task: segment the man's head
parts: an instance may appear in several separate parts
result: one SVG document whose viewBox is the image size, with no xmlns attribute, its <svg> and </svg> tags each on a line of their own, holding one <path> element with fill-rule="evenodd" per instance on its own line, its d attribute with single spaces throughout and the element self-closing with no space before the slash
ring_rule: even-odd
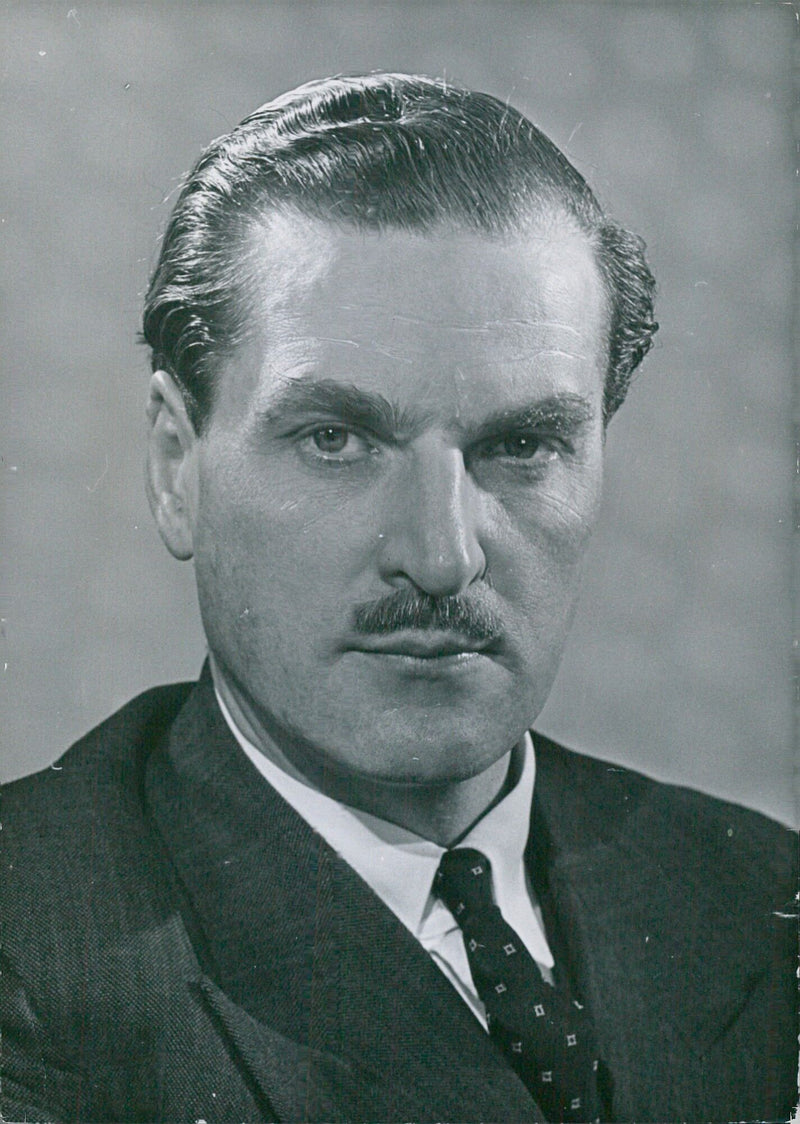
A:
<svg viewBox="0 0 800 1124">
<path fill-rule="evenodd" d="M 260 110 L 204 154 L 178 200 L 148 296 L 144 325 L 156 367 L 151 388 L 150 495 L 161 533 L 174 555 L 195 560 L 201 610 L 211 653 L 250 730 L 306 773 L 435 786 L 480 775 L 503 757 L 542 707 L 554 678 L 572 614 L 581 563 L 600 497 L 604 429 L 652 335 L 652 282 L 639 241 L 605 220 L 581 177 L 534 125 L 493 99 L 417 78 L 380 76 L 311 84 Z"/>
</svg>

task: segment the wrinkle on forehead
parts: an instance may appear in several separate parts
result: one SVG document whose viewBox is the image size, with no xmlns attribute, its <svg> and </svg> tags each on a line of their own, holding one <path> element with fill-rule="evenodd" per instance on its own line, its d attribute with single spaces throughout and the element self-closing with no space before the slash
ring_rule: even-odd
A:
<svg viewBox="0 0 800 1124">
<path fill-rule="evenodd" d="M 515 347 L 512 355 L 507 348 L 482 347 L 479 351 L 442 348 L 444 353 L 434 365 L 429 348 L 416 347 L 412 355 L 403 350 L 401 341 L 392 340 L 387 347 L 373 339 L 354 339 L 347 337 L 293 335 L 282 332 L 263 353 L 258 347 L 254 349 L 251 379 L 255 390 L 253 406 L 256 412 L 266 406 L 277 386 L 321 372 L 339 373 L 340 377 L 358 381 L 360 374 L 367 383 L 375 369 L 369 359 L 380 359 L 381 370 L 396 371 L 394 380 L 400 392 L 412 370 L 431 370 L 450 379 L 457 400 L 456 413 L 462 413 L 461 397 L 474 398 L 474 386 L 469 384 L 473 374 L 482 374 L 489 368 L 500 371 L 515 385 L 530 381 L 533 375 L 542 375 L 541 364 L 551 360 L 565 362 L 570 369 L 593 362 L 589 349 L 548 346 L 533 343 L 519 350 Z M 433 375 L 423 380 L 416 390 L 421 400 L 435 392 Z"/>
<path fill-rule="evenodd" d="M 582 334 L 571 325 L 562 321 L 550 321 L 539 319 L 506 318 L 502 320 L 487 321 L 480 325 L 471 325 L 451 324 L 446 326 L 451 330 L 457 332 L 465 332 L 488 333 L 495 329 L 505 326 L 538 328 L 543 329 L 559 329 L 579 337 Z M 442 326 L 441 318 L 430 318 L 394 313 L 391 318 L 393 323 L 415 325 Z M 353 306 L 343 305 L 341 307 L 348 310 Z"/>
<path fill-rule="evenodd" d="M 257 285 L 250 339 L 240 350 L 234 365 L 245 366 L 251 407 L 257 411 L 268 402 L 271 386 L 313 372 L 370 387 L 385 379 L 396 380 L 398 391 L 423 402 L 448 383 L 457 416 L 484 394 L 473 376 L 502 376 L 510 392 L 518 390 L 534 376 L 545 392 L 588 365 L 602 380 L 606 343 L 606 295 L 589 241 L 566 224 L 506 245 L 481 236 L 458 233 L 362 232 L 331 227 L 302 217 L 277 214 L 257 228 L 249 249 Z"/>
</svg>

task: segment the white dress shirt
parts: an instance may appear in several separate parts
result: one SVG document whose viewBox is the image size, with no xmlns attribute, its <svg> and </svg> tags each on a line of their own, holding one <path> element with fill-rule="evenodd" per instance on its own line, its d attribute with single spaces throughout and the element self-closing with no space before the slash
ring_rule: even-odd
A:
<svg viewBox="0 0 800 1124">
<path fill-rule="evenodd" d="M 486 1028 L 484 1009 L 473 983 L 461 930 L 450 911 L 432 892 L 432 885 L 444 848 L 394 824 L 338 802 L 282 769 L 241 733 L 217 689 L 217 699 L 226 721 L 245 754 L 271 786 L 358 874 L 417 939 Z M 516 748 L 519 776 L 513 788 L 475 824 L 457 846 L 475 847 L 491 861 L 494 898 L 508 924 L 516 931 L 550 983 L 554 961 L 546 939 L 542 919 L 523 860 L 530 827 L 530 813 L 535 774 L 535 753 L 528 733 Z"/>
</svg>

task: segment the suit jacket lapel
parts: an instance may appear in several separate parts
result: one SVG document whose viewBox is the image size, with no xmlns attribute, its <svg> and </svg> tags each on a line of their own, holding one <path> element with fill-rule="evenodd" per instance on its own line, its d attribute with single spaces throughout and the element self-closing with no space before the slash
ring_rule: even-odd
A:
<svg viewBox="0 0 800 1124">
<path fill-rule="evenodd" d="M 207 679 L 198 685 L 175 723 L 168 752 L 151 760 L 147 798 L 185 893 L 185 915 L 205 976 L 202 986 L 205 998 L 252 1078 L 282 1119 L 493 1119 L 535 1121 L 542 1119 L 528 1092 L 499 1055 L 464 1003 L 406 929 L 354 873 L 257 774 L 227 730 Z"/>
<path fill-rule="evenodd" d="M 661 788 L 623 769 L 584 759 L 537 738 L 537 777 L 529 860 L 557 961 L 567 966 L 574 985 L 592 1011 L 601 1056 L 613 1076 L 614 1112 L 620 1120 L 647 1113 L 649 1105 L 663 1114 L 673 1099 L 684 1114 L 690 1099 L 698 1097 L 698 1111 L 715 1100 L 708 1090 L 720 1077 L 706 1071 L 705 1055 L 736 1020 L 767 968 L 768 949 L 749 938 L 748 927 L 761 910 L 740 903 L 734 915 L 729 904 L 740 896 L 708 878 L 714 840 L 688 841 L 675 817 L 675 805 L 664 801 Z"/>
</svg>

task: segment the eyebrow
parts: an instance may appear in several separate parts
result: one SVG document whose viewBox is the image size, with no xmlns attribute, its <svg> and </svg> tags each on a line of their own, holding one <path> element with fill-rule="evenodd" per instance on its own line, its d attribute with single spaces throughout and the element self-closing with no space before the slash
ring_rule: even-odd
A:
<svg viewBox="0 0 800 1124">
<path fill-rule="evenodd" d="M 545 431 L 555 437 L 569 437 L 594 419 L 596 411 L 588 399 L 573 393 L 563 393 L 549 396 L 530 404 L 508 410 L 498 411 L 487 418 L 468 434 L 472 443 L 481 443 L 505 433 L 532 430 Z"/>
<path fill-rule="evenodd" d="M 362 390 L 353 385 L 328 379 L 312 380 L 299 378 L 288 381 L 274 394 L 259 414 L 260 427 L 268 432 L 283 429 L 295 422 L 307 420 L 310 415 L 319 414 L 327 418 L 333 418 L 349 426 L 365 429 L 384 440 L 394 440 L 421 430 L 430 418 L 430 414 L 417 409 L 401 408 L 380 394 Z"/>
<path fill-rule="evenodd" d="M 285 382 L 259 413 L 259 428 L 267 433 L 286 430 L 316 414 L 349 426 L 367 430 L 381 440 L 394 442 L 407 439 L 425 428 L 432 418 L 431 412 L 416 407 L 402 408 L 380 394 L 360 389 L 354 385 L 327 379 L 316 380 L 300 378 Z M 514 408 L 494 412 L 474 427 L 461 427 L 469 444 L 481 443 L 505 433 L 527 430 L 544 430 L 555 436 L 567 437 L 595 418 L 595 409 L 587 399 L 576 393 L 560 393 Z"/>
</svg>

